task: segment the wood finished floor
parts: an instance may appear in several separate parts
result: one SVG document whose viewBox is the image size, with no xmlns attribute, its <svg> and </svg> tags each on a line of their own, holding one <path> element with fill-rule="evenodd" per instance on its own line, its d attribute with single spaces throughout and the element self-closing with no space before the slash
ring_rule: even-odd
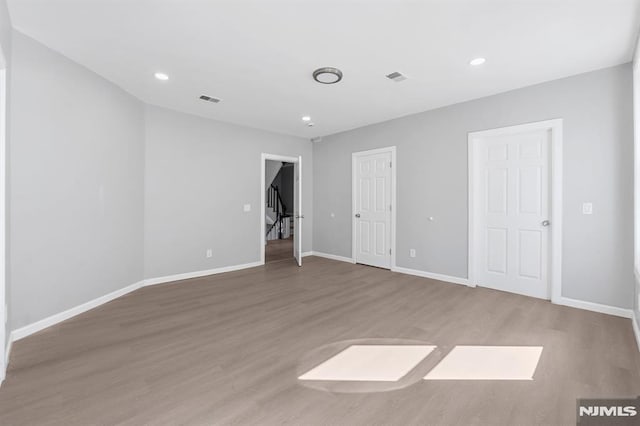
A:
<svg viewBox="0 0 640 426">
<path fill-rule="evenodd" d="M 291 260 L 293 263 L 293 237 L 289 238 L 280 240 L 268 240 L 265 249 L 265 261 L 269 262 L 285 260 Z"/>
<path fill-rule="evenodd" d="M 575 424 L 575 400 L 579 397 L 634 397 L 640 394 L 640 359 L 629 320 L 555 305 L 539 300 L 482 288 L 478 289 L 308 256 L 302 269 L 289 262 L 275 262 L 262 267 L 150 287 L 146 287 L 15 343 L 6 380 L 0 389 L 0 425 L 150 424 L 347 425 L 397 424 L 482 425 Z M 508 382 L 467 381 L 419 382 L 398 391 L 363 394 L 328 393 L 303 386 L 296 379 L 297 362 L 310 350 L 335 341 L 368 337 L 416 339 L 439 345 L 471 344 L 488 345 L 544 345 L 534 381 Z"/>
</svg>

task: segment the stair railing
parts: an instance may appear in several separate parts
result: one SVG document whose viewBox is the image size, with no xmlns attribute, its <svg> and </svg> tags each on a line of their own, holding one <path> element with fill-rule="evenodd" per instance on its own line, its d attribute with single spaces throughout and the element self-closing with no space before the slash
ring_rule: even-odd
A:
<svg viewBox="0 0 640 426">
<path fill-rule="evenodd" d="M 276 220 L 268 228 L 266 232 L 267 237 L 272 230 L 277 225 L 278 239 L 282 239 L 283 234 L 282 230 L 282 226 L 283 220 L 286 215 L 286 207 L 283 202 L 280 193 L 278 186 L 271 184 L 267 191 L 267 207 L 274 209 L 276 213 Z"/>
</svg>

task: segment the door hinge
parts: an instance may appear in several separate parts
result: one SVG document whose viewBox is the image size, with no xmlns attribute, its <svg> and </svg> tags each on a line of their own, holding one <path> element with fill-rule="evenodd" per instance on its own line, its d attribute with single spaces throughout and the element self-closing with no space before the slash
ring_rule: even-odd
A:
<svg viewBox="0 0 640 426">
<path fill-rule="evenodd" d="M 392 211 L 392 205 L 389 205 L 389 210 Z"/>
<path fill-rule="evenodd" d="M 392 163 L 390 160 L 389 165 L 390 169 L 392 167 Z"/>
<path fill-rule="evenodd" d="M 392 250 L 390 247 L 389 252 L 390 256 L 392 254 Z"/>
</svg>

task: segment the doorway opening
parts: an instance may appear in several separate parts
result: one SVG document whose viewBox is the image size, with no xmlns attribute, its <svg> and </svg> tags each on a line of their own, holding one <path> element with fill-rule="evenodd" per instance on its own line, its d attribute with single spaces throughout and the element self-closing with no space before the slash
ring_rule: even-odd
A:
<svg viewBox="0 0 640 426">
<path fill-rule="evenodd" d="M 293 245 L 293 240 L 296 230 L 293 216 L 294 198 L 294 163 L 271 160 L 266 160 L 265 175 L 266 190 L 265 219 L 266 232 L 265 263 L 286 260 L 294 260 Z"/>
<path fill-rule="evenodd" d="M 301 213 L 302 199 L 302 186 L 301 177 L 302 157 L 287 157 L 269 154 L 262 154 L 261 175 L 261 252 L 261 263 L 295 260 L 298 266 L 302 266 L 302 221 L 304 217 Z"/>
</svg>

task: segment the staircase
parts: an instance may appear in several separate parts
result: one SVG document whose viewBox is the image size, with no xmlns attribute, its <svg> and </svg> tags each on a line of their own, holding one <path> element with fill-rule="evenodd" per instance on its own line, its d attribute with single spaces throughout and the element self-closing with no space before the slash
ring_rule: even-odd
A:
<svg viewBox="0 0 640 426">
<path fill-rule="evenodd" d="M 266 196 L 267 220 L 266 240 L 286 239 L 290 237 L 292 233 L 293 223 L 291 215 L 286 209 L 286 207 L 283 203 L 279 188 L 272 184 L 267 190 Z"/>
</svg>

